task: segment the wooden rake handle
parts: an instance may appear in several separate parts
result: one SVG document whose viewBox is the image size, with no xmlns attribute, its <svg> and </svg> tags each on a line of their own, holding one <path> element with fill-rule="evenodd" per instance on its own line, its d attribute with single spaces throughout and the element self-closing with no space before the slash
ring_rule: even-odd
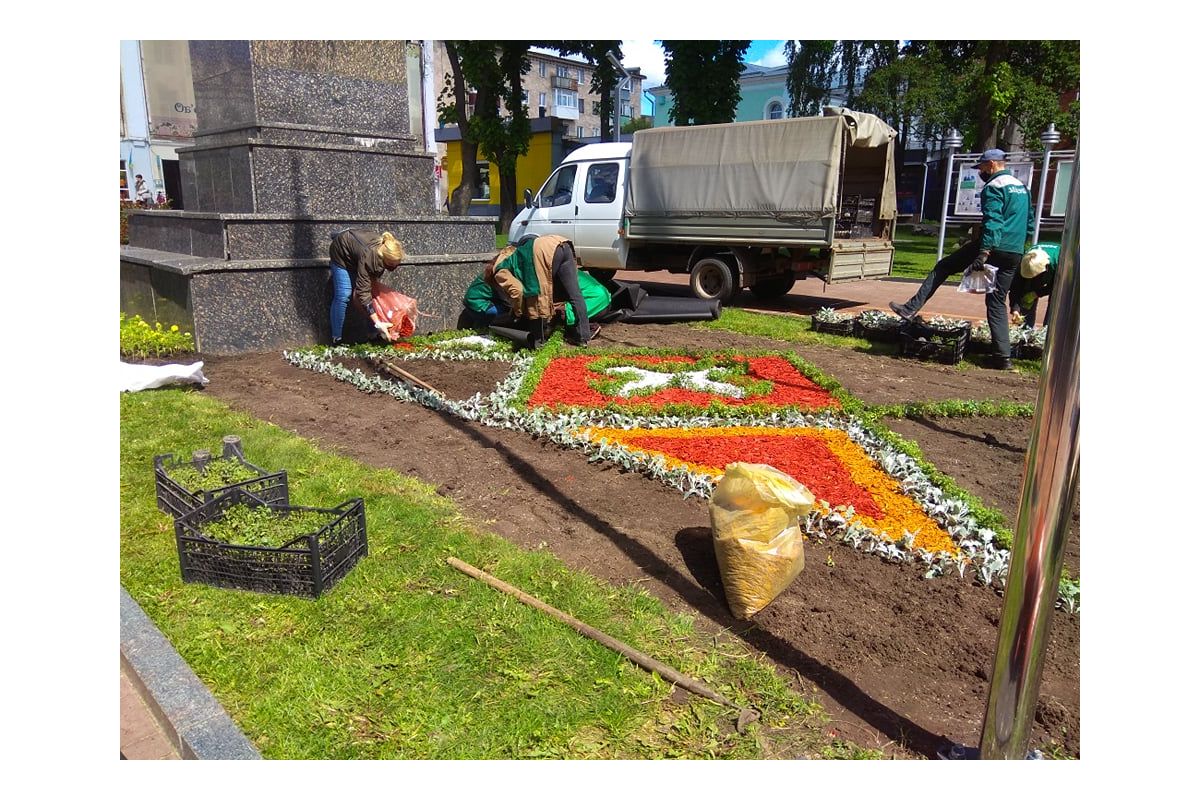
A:
<svg viewBox="0 0 1200 800">
<path fill-rule="evenodd" d="M 581 634 L 588 637 L 621 654 L 640 666 L 658 674 L 670 682 L 723 705 L 740 710 L 738 706 L 714 691 L 701 682 L 686 676 L 667 665 L 631 647 L 495 577 L 454 557 L 449 557 L 446 562 L 460 571 L 518 599 L 522 602 L 548 614 L 571 627 Z"/>
</svg>

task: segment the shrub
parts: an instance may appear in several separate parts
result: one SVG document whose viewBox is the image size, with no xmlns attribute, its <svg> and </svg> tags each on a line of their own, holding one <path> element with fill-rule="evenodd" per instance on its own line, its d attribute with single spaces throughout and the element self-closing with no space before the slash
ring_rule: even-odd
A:
<svg viewBox="0 0 1200 800">
<path fill-rule="evenodd" d="M 164 329 L 162 323 L 155 323 L 153 327 L 138 315 L 128 317 L 122 312 L 120 318 L 120 352 L 122 356 L 143 357 L 172 355 L 176 353 L 195 351 L 191 333 L 180 331 L 178 325 L 171 325 L 168 329 Z"/>
</svg>

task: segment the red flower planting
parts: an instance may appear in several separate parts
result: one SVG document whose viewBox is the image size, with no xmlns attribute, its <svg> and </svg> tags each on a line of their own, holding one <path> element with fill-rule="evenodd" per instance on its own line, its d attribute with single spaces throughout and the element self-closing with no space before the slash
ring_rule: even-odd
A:
<svg viewBox="0 0 1200 800">
<path fill-rule="evenodd" d="M 656 409 L 669 405 L 691 405 L 704 407 L 714 403 L 729 406 L 767 405 L 773 407 L 798 407 L 808 410 L 840 407 L 839 402 L 829 393 L 804 376 L 787 360 L 778 356 L 765 356 L 742 359 L 747 365 L 747 378 L 771 382 L 772 388 L 768 393 L 737 398 L 716 393 L 676 387 L 669 387 L 648 395 L 624 397 L 603 394 L 588 384 L 599 376 L 587 367 L 601 356 L 574 356 L 554 359 L 547 366 L 529 402 L 530 407 L 542 406 L 552 408 L 567 406 L 600 407 L 612 404 L 623 407 L 649 406 Z M 697 359 L 689 356 L 627 356 L 626 364 L 649 369 L 655 364 L 670 362 L 695 363 Z"/>
<path fill-rule="evenodd" d="M 628 437 L 627 443 L 634 447 L 667 453 L 679 460 L 723 471 L 727 464 L 734 462 L 766 463 L 790 475 L 803 484 L 819 499 L 826 500 L 831 506 L 853 506 L 859 514 L 875 519 L 882 518 L 883 513 L 867 490 L 857 484 L 846 467 L 821 438 L 816 436 L 740 435 L 735 437 L 726 435 L 706 436 L 698 430 L 692 438 L 646 434 Z"/>
</svg>

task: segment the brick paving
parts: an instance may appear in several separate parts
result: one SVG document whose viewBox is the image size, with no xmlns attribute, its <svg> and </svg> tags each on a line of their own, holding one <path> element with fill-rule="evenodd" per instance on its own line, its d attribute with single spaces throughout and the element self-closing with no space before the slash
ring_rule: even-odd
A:
<svg viewBox="0 0 1200 800">
<path fill-rule="evenodd" d="M 126 760 L 179 760 L 180 755 L 127 676 L 123 666 L 120 677 L 120 753 Z"/>
</svg>

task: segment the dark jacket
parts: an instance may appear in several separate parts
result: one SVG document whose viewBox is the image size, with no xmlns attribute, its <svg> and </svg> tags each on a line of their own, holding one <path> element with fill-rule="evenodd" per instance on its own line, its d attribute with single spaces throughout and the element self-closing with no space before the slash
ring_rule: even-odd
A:
<svg viewBox="0 0 1200 800">
<path fill-rule="evenodd" d="M 373 281 L 380 280 L 386 270 L 382 260 L 370 243 L 379 237 L 376 232 L 364 229 L 348 229 L 333 235 L 329 250 L 329 257 L 332 262 L 344 268 L 350 273 L 353 286 L 353 295 L 369 313 L 373 313 L 371 286 Z"/>
</svg>

